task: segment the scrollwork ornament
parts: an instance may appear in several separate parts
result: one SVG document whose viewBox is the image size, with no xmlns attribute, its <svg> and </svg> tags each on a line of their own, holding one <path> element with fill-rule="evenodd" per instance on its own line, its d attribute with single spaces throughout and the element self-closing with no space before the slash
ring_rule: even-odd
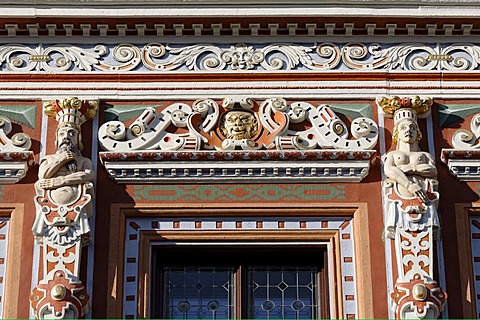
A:
<svg viewBox="0 0 480 320">
<path fill-rule="evenodd" d="M 44 47 L 41 43 L 34 49 L 24 45 L 6 45 L 0 46 L 0 63 L 6 62 L 7 69 L 11 71 L 20 71 L 22 72 L 35 70 L 40 71 L 60 72 L 65 71 L 72 70 L 74 66 L 80 70 L 91 71 L 100 63 L 100 58 L 108 52 L 107 48 L 103 45 L 97 45 L 91 50 L 84 49 L 73 45 L 55 45 Z M 49 62 L 57 55 L 53 64 Z M 42 57 L 42 59 L 33 59 L 36 57 Z"/>
<path fill-rule="evenodd" d="M 305 66 L 309 68 L 314 68 L 314 63 L 312 58 L 309 53 L 312 52 L 315 47 L 307 47 L 299 45 L 291 44 L 280 43 L 278 44 L 274 44 L 267 46 L 261 50 L 265 58 L 261 63 L 261 66 L 266 70 L 280 70 L 284 69 L 288 70 L 292 70 L 299 66 Z M 286 59 L 286 62 L 278 56 L 273 56 L 274 52 L 280 54 Z"/>
<path fill-rule="evenodd" d="M 129 71 L 135 69 L 142 61 L 142 54 L 140 50 L 136 45 L 128 44 L 122 44 L 115 46 L 112 52 L 112 58 L 116 61 L 121 63 L 118 65 L 112 65 L 102 62 L 98 64 L 97 68 L 101 69 L 105 71 Z"/>
<path fill-rule="evenodd" d="M 153 70 L 169 70 L 169 67 L 172 68 L 174 67 L 174 64 L 165 64 L 159 63 L 154 59 L 160 59 L 164 57 L 166 53 L 166 49 L 164 45 L 157 43 L 150 43 L 143 47 L 142 52 L 142 59 L 143 63 L 148 69 Z"/>
<path fill-rule="evenodd" d="M 31 146 L 31 138 L 27 134 L 23 133 L 17 133 L 13 135 L 11 139 L 6 136 L 12 131 L 12 125 L 10 119 L 4 116 L 0 116 L 0 152 L 4 153 L 5 152 L 20 152 L 29 150 Z"/>
<path fill-rule="evenodd" d="M 464 129 L 460 129 L 455 132 L 452 138 L 452 145 L 457 149 L 464 149 L 469 150 L 480 149 L 480 140 L 479 142 L 480 134 L 480 114 L 476 114 L 472 119 L 470 125 L 471 132 Z"/>
<path fill-rule="evenodd" d="M 214 100 L 210 99 L 202 99 L 194 102 L 192 108 L 195 113 L 199 113 L 203 119 L 203 121 L 200 127 L 204 132 L 210 132 L 216 125 L 219 118 L 220 113 L 218 104 Z M 190 122 L 189 120 L 187 124 L 191 132 L 196 132 Z"/>
<path fill-rule="evenodd" d="M 185 65 L 190 70 L 202 70 L 206 71 L 223 70 L 226 64 L 221 59 L 222 50 L 217 46 L 207 44 L 203 45 L 193 45 L 182 48 L 174 49 L 168 46 L 166 47 L 170 54 L 175 57 L 168 64 L 176 67 L 175 68 Z"/>
<path fill-rule="evenodd" d="M 319 56 L 324 59 L 328 59 L 326 61 L 318 62 L 314 62 L 315 69 L 317 68 L 321 69 L 330 70 L 335 68 L 341 61 L 342 56 L 340 50 L 337 46 L 332 43 L 324 43 L 317 46 L 316 51 Z"/>
<path fill-rule="evenodd" d="M 175 103 L 158 112 L 148 107 L 132 124 L 123 135 L 124 127 L 117 122 L 106 122 L 99 130 L 100 143 L 104 149 L 112 151 L 154 150 L 182 150 L 189 148 L 210 150 L 214 148 L 225 150 L 232 147 L 244 150 L 271 149 L 283 150 L 287 149 L 308 150 L 316 147 L 349 150 L 371 150 L 378 140 L 378 128 L 374 121 L 365 117 L 353 119 L 351 127 L 351 137 L 349 137 L 349 128 L 333 111 L 329 106 L 324 105 L 316 107 L 306 102 L 290 102 L 280 97 L 267 99 L 262 102 L 257 102 L 248 97 L 237 96 L 223 99 L 221 105 L 211 99 L 196 100 L 191 107 L 183 103 Z M 138 132 L 132 132 L 134 124 L 140 126 Z M 185 128 L 189 131 L 174 129 Z M 171 133 L 175 131 L 183 134 Z M 243 140 L 252 142 L 243 143 Z"/>
<path fill-rule="evenodd" d="M 366 46 L 360 43 L 349 43 L 342 48 L 342 57 L 344 62 L 349 68 L 354 69 L 374 69 L 372 64 L 361 60 L 366 58 L 369 51 Z"/>
<path fill-rule="evenodd" d="M 105 131 L 106 135 L 112 139 L 117 140 L 121 140 L 125 138 L 126 134 L 126 130 L 125 126 L 122 122 L 116 121 L 109 121 L 107 125 Z"/>
</svg>

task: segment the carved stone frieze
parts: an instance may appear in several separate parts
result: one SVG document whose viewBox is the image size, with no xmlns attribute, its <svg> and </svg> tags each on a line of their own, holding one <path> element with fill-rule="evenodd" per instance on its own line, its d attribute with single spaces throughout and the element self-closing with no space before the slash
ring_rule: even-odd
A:
<svg viewBox="0 0 480 320">
<path fill-rule="evenodd" d="M 385 237 L 393 240 L 395 248 L 398 276 L 394 290 L 391 294 L 392 304 L 396 319 L 419 318 L 438 318 L 446 300 L 447 296 L 433 278 L 434 263 L 433 248 L 433 240 L 438 237 L 438 232 L 440 227 L 437 208 L 439 197 L 437 190 L 437 171 L 433 156 L 427 152 L 421 151 L 418 144 L 422 136 L 417 121 L 417 113 L 424 116 L 430 113 L 429 107 L 433 104 L 433 99 L 416 97 L 411 98 L 387 97 L 377 98 L 377 103 L 387 115 L 393 116 L 394 120 L 393 140 L 396 144 L 396 150 L 388 152 L 384 157 L 384 172 L 387 177 L 383 183 L 384 210 L 386 219 L 384 233 Z"/>
<path fill-rule="evenodd" d="M 190 181 L 221 181 L 243 179 L 262 181 L 273 180 L 287 181 L 298 178 L 310 181 L 359 181 L 365 177 L 375 154 L 371 149 L 375 147 L 378 137 L 378 126 L 370 119 L 363 117 L 351 120 L 351 138 L 346 125 L 327 105 L 315 106 L 306 102 L 288 103 L 285 99 L 273 98 L 258 102 L 245 97 L 225 98 L 220 104 L 211 99 L 197 100 L 191 105 L 184 103 L 175 103 L 159 111 L 149 107 L 127 127 L 120 121 L 109 121 L 99 128 L 99 141 L 103 149 L 109 151 L 100 153 L 100 158 L 115 181 L 128 182 L 143 181 L 156 182 L 177 180 Z"/>
<path fill-rule="evenodd" d="M 16 133 L 10 139 L 7 135 L 12 131 L 12 125 L 10 120 L 6 117 L 0 115 L 0 184 L 9 184 L 16 183 L 25 176 L 28 170 L 34 163 L 33 152 L 29 150 L 31 146 L 31 139 L 27 134 L 21 133 Z"/>
<path fill-rule="evenodd" d="M 480 114 L 476 114 L 472 119 L 470 125 L 471 131 L 460 129 L 455 132 L 451 141 L 454 148 L 452 149 L 442 149 L 441 159 L 448 167 L 451 174 L 461 181 L 480 181 Z"/>
<path fill-rule="evenodd" d="M 83 318 L 88 307 L 89 296 L 79 278 L 81 251 L 82 247 L 90 242 L 90 229 L 88 219 L 91 215 L 92 193 L 94 175 L 90 159 L 83 157 L 81 152 L 83 148 L 81 132 L 81 125 L 95 116 L 99 101 L 88 101 L 74 98 L 44 102 L 44 113 L 55 118 L 58 122 L 55 145 L 57 150 L 55 154 L 48 155 L 41 161 L 39 169 L 39 180 L 35 183 L 35 187 L 37 195 L 34 199 L 36 210 L 36 217 L 32 230 L 37 242 L 43 246 L 43 267 L 42 278 L 30 296 L 31 305 L 35 312 L 35 318 Z"/>
<path fill-rule="evenodd" d="M 47 45 L 4 44 L 0 46 L 0 70 L 12 72 L 44 71 L 51 72 L 80 71 L 135 72 L 193 72 L 226 71 L 234 72 L 251 70 L 264 71 L 282 70 L 287 71 L 364 70 L 400 70 L 417 71 L 448 70 L 455 71 L 478 70 L 480 63 L 480 45 L 473 43 L 442 44 L 407 43 L 386 44 L 353 42 L 345 44 L 325 43 L 288 43 L 246 44 L 242 43 L 221 45 L 205 43 L 190 44 L 186 45 L 153 43 L 143 44 L 123 43 L 115 45 L 100 44 L 93 46 L 67 44 Z"/>
</svg>

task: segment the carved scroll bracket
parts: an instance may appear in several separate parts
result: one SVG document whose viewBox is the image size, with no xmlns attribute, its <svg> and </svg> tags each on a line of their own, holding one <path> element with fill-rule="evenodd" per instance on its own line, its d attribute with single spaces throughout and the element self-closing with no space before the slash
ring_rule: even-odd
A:
<svg viewBox="0 0 480 320">
<path fill-rule="evenodd" d="M 27 134 L 21 133 L 14 134 L 10 139 L 7 135 L 11 132 L 12 126 L 11 121 L 6 117 L 0 116 L 0 184 L 11 184 L 16 183 L 25 176 L 28 170 L 34 163 L 34 155 L 32 151 L 28 151 L 31 146 L 31 139 Z"/>
<path fill-rule="evenodd" d="M 470 126 L 471 131 L 463 129 L 457 130 L 454 134 L 451 141 L 454 148 L 450 149 L 442 149 L 441 159 L 448 167 L 451 174 L 461 181 L 480 181 L 480 114 L 477 114 L 472 118 Z"/>
</svg>

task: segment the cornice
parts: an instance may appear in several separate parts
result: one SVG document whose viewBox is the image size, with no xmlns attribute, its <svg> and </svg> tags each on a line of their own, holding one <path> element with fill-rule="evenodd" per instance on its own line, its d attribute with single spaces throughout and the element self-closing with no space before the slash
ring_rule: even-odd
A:
<svg viewBox="0 0 480 320">
<path fill-rule="evenodd" d="M 112 179 L 119 183 L 135 184 L 156 183 L 225 183 L 242 181 L 261 182 L 291 182 L 301 180 L 305 182 L 325 183 L 336 182 L 359 182 L 368 175 L 370 166 L 377 152 L 373 150 L 351 151 L 336 150 L 296 151 L 271 151 L 224 152 L 206 151 L 172 152 L 152 151 L 122 152 L 100 152 L 100 159 Z"/>
<path fill-rule="evenodd" d="M 241 6 L 245 5 L 258 4 L 258 0 L 232 0 L 228 1 L 222 0 L 133 0 L 82 0 L 80 4 L 78 0 L 4 0 L 3 3 L 11 5 L 24 6 L 61 5 L 79 5 L 83 7 L 94 6 L 116 6 L 120 5 L 131 6 L 137 6 L 142 5 L 151 6 L 176 5 L 193 6 L 200 7 L 206 5 L 222 5 Z M 407 6 L 474 6 L 478 4 L 478 0 L 384 0 L 342 0 L 341 3 L 336 3 L 335 6 L 355 5 L 364 6 L 368 5 L 388 7 Z M 332 6 L 332 0 L 264 0 L 261 4 L 268 5 L 272 5 L 295 6 L 307 4 L 321 6 Z"/>
<path fill-rule="evenodd" d="M 264 17 L 273 16 L 290 17 L 294 16 L 303 17 L 339 17 L 343 16 L 356 17 L 366 17 L 370 16 L 383 17 L 414 17 L 418 18 L 431 17 L 474 17 L 479 16 L 480 6 L 477 1 L 414 2 L 378 1 L 345 1 L 340 4 L 333 4 L 329 1 L 301 1 L 297 2 L 268 0 L 260 2 L 251 0 L 239 1 L 215 1 L 211 0 L 198 2 L 188 1 L 105 1 L 85 2 L 87 1 L 26 1 L 21 4 L 15 3 L 3 4 L 1 17 L 23 17 L 27 18 L 48 17 L 86 17 L 90 18 L 101 17 L 107 18 L 135 16 L 140 17 L 252 17 Z"/>
</svg>

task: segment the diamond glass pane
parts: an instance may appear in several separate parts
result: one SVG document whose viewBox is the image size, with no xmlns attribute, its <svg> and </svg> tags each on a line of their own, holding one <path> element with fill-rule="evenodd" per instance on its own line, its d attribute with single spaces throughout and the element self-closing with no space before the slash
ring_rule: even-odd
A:
<svg viewBox="0 0 480 320">
<path fill-rule="evenodd" d="M 248 290 L 249 295 L 248 308 L 248 318 L 277 319 L 313 319 L 317 318 L 317 311 L 318 307 L 317 300 L 318 285 L 317 280 L 318 268 L 314 267 L 253 267 L 249 269 Z"/>
<path fill-rule="evenodd" d="M 233 302 L 234 298 L 234 268 L 206 267 L 166 267 L 164 273 L 165 288 L 164 301 L 165 318 L 174 319 L 215 319 L 232 318 L 234 310 Z"/>
</svg>

